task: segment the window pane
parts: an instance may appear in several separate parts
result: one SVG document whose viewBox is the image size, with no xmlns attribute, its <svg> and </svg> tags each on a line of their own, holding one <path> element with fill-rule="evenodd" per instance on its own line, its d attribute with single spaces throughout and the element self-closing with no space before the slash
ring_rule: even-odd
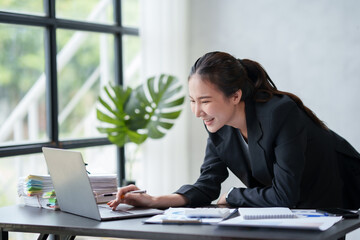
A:
<svg viewBox="0 0 360 240">
<path fill-rule="evenodd" d="M 5 206 L 20 203 L 20 199 L 17 192 L 17 184 L 20 177 L 26 176 L 30 174 L 41 175 L 47 174 L 47 169 L 45 161 L 42 154 L 31 154 L 27 155 L 12 157 L 1 158 L 0 165 L 0 206 Z"/>
<path fill-rule="evenodd" d="M 106 145 L 108 146 L 94 147 L 93 147 L 77 149 L 74 151 L 80 151 L 82 154 L 84 161 L 88 164 L 86 168 L 89 173 L 90 171 L 90 174 L 116 174 L 117 172 L 117 147 L 114 145 Z"/>
<path fill-rule="evenodd" d="M 14 25 L 10 25 L 0 24 L 0 110 L 0 145 L 6 145 L 48 140 L 46 133 L 45 94 L 45 86 L 46 82 L 44 73 L 45 69 L 44 64 L 44 31 L 42 28 Z"/>
<path fill-rule="evenodd" d="M 130 86 L 133 88 L 137 87 L 142 81 L 140 77 L 141 62 L 140 45 L 140 38 L 136 36 L 125 35 L 123 38 L 123 49 L 124 79 L 125 85 Z M 143 166 L 142 162 L 140 160 L 142 157 L 142 148 L 135 144 L 130 142 L 125 145 L 126 167 L 126 180 L 134 180 L 137 182 L 141 182 L 143 179 L 141 175 Z"/>
<path fill-rule="evenodd" d="M 123 0 L 121 1 L 122 5 L 122 25 L 128 27 L 139 27 L 140 17 L 140 5 L 139 0 Z"/>
<path fill-rule="evenodd" d="M 135 183 L 140 183 L 145 180 L 142 176 L 143 170 L 144 165 L 141 159 L 143 159 L 143 145 L 138 145 L 134 143 L 130 142 L 126 144 L 125 145 L 125 156 L 126 160 L 125 165 L 125 177 L 127 181 L 135 181 Z"/>
<path fill-rule="evenodd" d="M 140 38 L 137 36 L 133 36 L 125 35 L 123 38 L 123 48 L 124 78 L 125 84 L 126 84 L 132 87 L 136 87 L 140 82 L 141 81 L 140 76 L 141 61 L 140 46 Z"/>
<path fill-rule="evenodd" d="M 56 0 L 56 13 L 58 18 L 73 19 L 71 20 L 85 21 L 99 23 L 106 23 L 110 24 L 114 23 L 113 6 L 113 0 L 75 0 L 77 1 L 71 0 Z"/>
<path fill-rule="evenodd" d="M 38 15 L 45 15 L 44 12 L 43 0 L 5 0 L 7 1 L 2 0 L 1 2 L 0 0 L 0 11 L 7 11 L 11 12 L 22 13 Z"/>
<path fill-rule="evenodd" d="M 17 185 L 20 177 L 26 176 L 30 174 L 43 175 L 47 175 L 47 170 L 44 158 L 43 158 L 42 154 L 29 154 L 31 155 L 26 155 L 14 157 L 1 158 L 0 165 L 0 207 L 23 203 L 18 194 L 18 187 Z M 39 234 L 9 232 L 9 239 L 21 239 L 25 240 L 29 239 L 36 239 Z"/>
<path fill-rule="evenodd" d="M 114 77 L 114 40 L 113 35 L 86 32 L 63 30 L 57 30 L 58 53 L 57 57 L 58 69 L 59 122 L 59 135 L 60 139 L 97 137 L 102 136 L 95 127 L 99 126 L 96 116 L 96 104 L 100 91 L 109 81 L 113 81 Z"/>
</svg>

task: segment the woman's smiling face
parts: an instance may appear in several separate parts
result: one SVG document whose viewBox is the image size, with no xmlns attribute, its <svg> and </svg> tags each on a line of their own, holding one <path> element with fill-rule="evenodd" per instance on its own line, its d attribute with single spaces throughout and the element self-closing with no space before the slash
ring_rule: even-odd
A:
<svg viewBox="0 0 360 240">
<path fill-rule="evenodd" d="M 189 87 L 189 94 L 191 106 L 191 109 L 195 116 L 202 119 L 208 130 L 208 131 L 213 133 L 217 131 L 225 125 L 230 125 L 235 120 L 234 117 L 236 112 L 236 108 L 238 101 L 233 102 L 233 97 L 227 98 L 215 85 L 204 79 L 199 74 L 195 74 L 190 77 L 188 85 Z"/>
</svg>

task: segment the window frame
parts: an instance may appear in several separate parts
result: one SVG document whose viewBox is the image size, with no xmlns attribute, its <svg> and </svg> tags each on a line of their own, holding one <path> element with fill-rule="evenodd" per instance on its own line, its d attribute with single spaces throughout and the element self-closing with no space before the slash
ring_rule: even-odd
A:
<svg viewBox="0 0 360 240">
<path fill-rule="evenodd" d="M 114 21 L 113 25 L 104 24 L 57 18 L 56 13 L 55 0 L 44 0 L 44 10 L 45 16 L 32 15 L 28 14 L 0 11 L 0 23 L 21 25 L 43 27 L 45 31 L 45 44 L 44 48 L 45 54 L 46 95 L 46 111 L 47 131 L 50 141 L 44 142 L 37 142 L 33 144 L 22 144 L 16 145 L 0 146 L 0 157 L 6 157 L 43 152 L 41 147 L 53 147 L 65 149 L 70 149 L 108 145 L 113 144 L 106 138 L 94 138 L 76 139 L 59 141 L 58 113 L 57 68 L 56 56 L 57 52 L 56 30 L 61 29 L 85 31 L 100 33 L 114 34 L 114 54 L 115 84 L 123 84 L 123 44 L 122 40 L 124 35 L 128 35 L 139 36 L 139 28 L 127 27 L 122 26 L 121 0 L 113 0 L 114 16 Z M 121 186 L 125 183 L 125 154 L 124 147 L 117 148 L 117 163 L 118 185 Z"/>
</svg>

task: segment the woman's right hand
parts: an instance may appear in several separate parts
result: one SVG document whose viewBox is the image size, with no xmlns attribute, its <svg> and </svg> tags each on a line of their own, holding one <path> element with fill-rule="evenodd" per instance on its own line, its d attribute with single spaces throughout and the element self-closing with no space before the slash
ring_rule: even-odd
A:
<svg viewBox="0 0 360 240">
<path fill-rule="evenodd" d="M 134 206 L 139 207 L 160 208 L 177 207 L 187 205 L 188 201 L 185 197 L 179 194 L 173 194 L 158 196 L 154 197 L 145 193 L 131 193 L 132 191 L 139 190 L 138 186 L 133 185 L 129 185 L 119 189 L 117 193 L 116 199 L 113 200 L 107 203 L 114 211 L 120 203 L 123 203 Z"/>
<path fill-rule="evenodd" d="M 120 203 L 124 203 L 130 205 L 140 207 L 150 207 L 153 205 L 154 201 L 154 197 L 144 193 L 131 193 L 132 191 L 139 190 L 138 186 L 133 185 L 129 185 L 119 189 L 118 191 L 115 199 L 107 203 L 114 211 Z"/>
</svg>

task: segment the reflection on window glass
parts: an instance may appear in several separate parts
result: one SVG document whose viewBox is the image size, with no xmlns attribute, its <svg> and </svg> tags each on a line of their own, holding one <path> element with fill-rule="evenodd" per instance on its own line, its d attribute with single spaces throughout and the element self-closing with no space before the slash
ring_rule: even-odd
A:
<svg viewBox="0 0 360 240">
<path fill-rule="evenodd" d="M 140 69 L 141 65 L 140 42 L 140 38 L 137 36 L 133 36 L 125 35 L 123 38 L 123 50 L 124 76 L 124 80 L 125 84 L 132 87 L 136 87 L 140 82 Z"/>
<path fill-rule="evenodd" d="M 22 13 L 38 15 L 44 15 L 44 11 L 43 0 L 4 0 L 0 1 L 0 11 L 6 11 L 18 13 Z"/>
<path fill-rule="evenodd" d="M 58 79 L 59 111 L 59 135 L 61 140 L 72 138 L 84 138 L 104 136 L 99 133 L 95 127 L 99 126 L 96 116 L 96 104 L 100 91 L 109 81 L 113 82 L 114 76 L 114 56 L 113 52 L 114 40 L 113 35 L 78 31 L 58 30 L 57 33 L 58 53 L 57 57 L 58 69 Z"/>
<path fill-rule="evenodd" d="M 139 0 L 123 0 L 121 1 L 122 5 L 122 25 L 126 27 L 139 27 L 140 11 L 140 5 Z"/>
<path fill-rule="evenodd" d="M 113 7 L 113 0 L 75 0 L 77 1 L 71 0 L 56 0 L 56 5 L 57 17 L 60 18 L 70 19 L 74 20 L 101 23 L 106 23 L 111 24 L 114 22 Z"/>
<path fill-rule="evenodd" d="M 47 140 L 46 131 L 45 96 L 45 88 L 44 45 L 44 30 L 41 28 L 25 26 L 0 24 L 0 108 L 0 145 L 21 144 L 19 143 Z"/>
</svg>

